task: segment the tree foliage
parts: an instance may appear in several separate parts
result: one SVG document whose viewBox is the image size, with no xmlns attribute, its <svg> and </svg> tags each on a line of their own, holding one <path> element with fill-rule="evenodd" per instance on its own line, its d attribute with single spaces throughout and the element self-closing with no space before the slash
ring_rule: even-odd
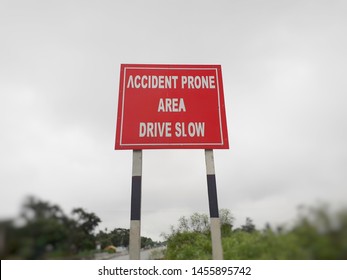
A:
<svg viewBox="0 0 347 280">
<path fill-rule="evenodd" d="M 98 243 L 100 244 L 101 248 L 104 248 L 110 245 L 116 246 L 119 247 L 128 247 L 129 245 L 129 229 L 119 228 L 117 228 L 108 233 L 106 229 L 105 231 L 100 230 L 96 237 Z"/>
<path fill-rule="evenodd" d="M 289 229 L 284 226 L 279 227 L 275 231 L 268 223 L 264 230 L 257 230 L 251 218 L 247 218 L 245 224 L 239 228 L 232 230 L 233 219 L 229 220 L 223 220 L 221 215 L 222 242 L 225 259 L 251 259 L 258 260 L 263 259 L 267 260 L 322 259 L 326 260 L 339 259 L 347 259 L 347 210 L 341 210 L 333 214 L 329 212 L 328 207 L 324 205 L 320 205 L 316 207 L 301 207 L 296 222 Z M 166 235 L 167 242 L 166 259 L 211 259 L 211 242 L 209 233 L 206 229 L 199 231 L 194 229 L 194 227 L 187 227 L 182 225 L 190 225 L 190 221 L 196 217 L 206 217 L 203 215 L 194 214 L 189 218 L 180 218 L 178 227 L 172 227 L 171 234 Z M 223 231 L 224 224 L 228 224 L 229 231 Z M 206 219 L 200 219 L 200 223 L 204 224 Z M 227 217 L 231 218 L 230 210 Z"/>
<path fill-rule="evenodd" d="M 58 205 L 32 197 L 28 197 L 23 204 L 20 215 L 20 225 L 16 225 L 12 220 L 6 221 L 0 221 L 0 257 L 3 259 L 70 259 L 93 258 L 97 247 L 103 249 L 108 246 L 129 247 L 129 229 L 120 228 L 116 228 L 109 232 L 107 230 L 103 231 L 95 232 L 101 220 L 95 213 L 89 212 L 80 207 L 73 209 L 70 215 L 66 215 Z M 141 237 L 141 248 L 151 248 L 162 244 L 147 237 Z"/>
<path fill-rule="evenodd" d="M 118 247 L 129 247 L 129 235 L 130 231 L 129 229 L 119 228 L 115 228 L 115 229 L 108 233 L 106 229 L 105 231 L 100 230 L 96 237 L 97 242 L 100 244 L 101 248 L 104 248 L 110 245 L 112 245 Z M 154 241 L 150 238 L 141 236 L 141 248 L 149 248 L 159 246 L 159 243 Z"/>
<path fill-rule="evenodd" d="M 29 197 L 25 202 L 21 211 L 22 225 L 17 227 L 13 226 L 7 229 L 7 243 L 6 254 L 11 258 L 29 259 L 60 258 L 75 255 L 85 250 L 90 250 L 95 248 L 95 238 L 93 231 L 102 220 L 93 213 L 87 212 L 81 208 L 77 208 L 72 211 L 72 216 L 67 216 L 59 206 L 37 199 L 33 197 Z"/>
<path fill-rule="evenodd" d="M 251 218 L 248 217 L 247 216 L 245 225 L 243 225 L 241 226 L 241 230 L 246 232 L 251 233 L 255 231 L 256 229 L 256 228 Z"/>
<path fill-rule="evenodd" d="M 167 235 L 164 235 L 167 244 L 167 248 L 165 258 L 170 259 L 211 259 L 212 254 L 212 250 L 210 238 L 210 226 L 209 217 L 205 214 L 194 213 L 189 217 L 184 216 L 179 219 L 177 227 L 171 227 L 171 233 Z M 231 214 L 230 210 L 225 209 L 221 209 L 219 215 L 220 215 L 222 235 L 226 235 L 230 233 L 234 219 Z"/>
</svg>

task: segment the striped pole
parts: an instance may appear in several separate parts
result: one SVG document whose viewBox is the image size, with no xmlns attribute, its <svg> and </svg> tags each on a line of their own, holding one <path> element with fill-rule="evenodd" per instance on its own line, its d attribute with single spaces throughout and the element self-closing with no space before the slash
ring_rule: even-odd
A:
<svg viewBox="0 0 347 280">
<path fill-rule="evenodd" d="M 133 156 L 132 179 L 131 202 L 131 218 L 130 225 L 129 248 L 129 260 L 140 260 L 141 238 L 141 193 L 142 171 L 142 150 L 133 150 Z"/>
<path fill-rule="evenodd" d="M 207 178 L 208 196 L 209 202 L 210 218 L 211 232 L 212 250 L 212 254 L 213 260 L 223 260 L 223 252 L 221 238 L 221 227 L 219 215 L 218 202 L 217 195 L 216 180 L 214 163 L 213 150 L 205 150 L 205 155 Z"/>
</svg>

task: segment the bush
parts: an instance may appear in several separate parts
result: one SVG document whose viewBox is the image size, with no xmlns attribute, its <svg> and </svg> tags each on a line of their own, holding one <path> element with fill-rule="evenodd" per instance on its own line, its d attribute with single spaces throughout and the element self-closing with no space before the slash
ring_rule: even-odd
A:
<svg viewBox="0 0 347 280">
<path fill-rule="evenodd" d="M 206 260 L 212 258 L 212 250 L 210 236 L 196 232 L 178 232 L 170 237 L 167 241 L 167 249 L 165 255 L 165 259 L 172 260 L 192 260 L 190 259 L 199 260 Z"/>
<path fill-rule="evenodd" d="M 260 231 L 255 229 L 251 219 L 247 218 L 246 225 L 238 229 L 232 231 L 231 226 L 227 224 L 227 230 L 223 230 L 223 223 L 222 226 L 222 243 L 224 254 L 224 259 L 243 260 L 298 260 L 313 259 L 311 260 L 347 259 L 347 209 L 334 214 L 329 213 L 327 207 L 323 205 L 317 207 L 301 208 L 297 221 L 292 228 L 286 230 L 282 228 L 274 232 L 269 225 L 266 230 Z M 209 229 L 205 226 L 202 231 L 197 230 L 197 227 L 189 227 L 191 219 L 182 217 L 178 229 L 172 228 L 172 234 L 167 237 L 167 248 L 165 256 L 166 259 L 188 260 L 200 260 L 212 258 L 212 250 Z M 204 217 L 195 214 L 191 217 Z M 199 219 L 204 221 L 204 225 L 206 224 L 205 219 Z"/>
</svg>

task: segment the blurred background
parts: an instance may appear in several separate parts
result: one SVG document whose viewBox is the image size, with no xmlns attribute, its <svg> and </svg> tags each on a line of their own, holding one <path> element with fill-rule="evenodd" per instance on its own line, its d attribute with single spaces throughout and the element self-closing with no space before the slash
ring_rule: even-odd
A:
<svg viewBox="0 0 347 280">
<path fill-rule="evenodd" d="M 78 228 L 87 236 L 116 229 L 128 229 L 130 222 L 131 151 L 113 151 L 119 80 L 120 63 L 222 64 L 230 150 L 215 150 L 215 160 L 219 207 L 230 210 L 234 218 L 233 229 L 242 228 L 249 216 L 258 230 L 263 230 L 268 222 L 274 229 L 285 223 L 290 230 L 297 224 L 297 206 L 315 207 L 321 202 L 329 205 L 330 213 L 337 213 L 346 207 L 347 131 L 346 91 L 347 39 L 347 4 L 343 1 L 292 1 L 237 1 L 179 0 L 83 1 L 3 0 L 0 4 L 0 129 L 0 211 L 1 229 L 1 248 L 15 240 L 19 249 L 33 251 L 22 255 L 17 249 L 12 252 L 26 258 L 42 258 L 41 250 L 51 250 L 59 227 L 63 236 Z M 189 217 L 194 213 L 207 214 L 208 208 L 204 155 L 202 150 L 145 150 L 143 156 L 142 235 L 155 241 L 165 241 L 161 233 L 168 233 L 181 217 Z M 74 254 L 92 242 L 79 248 L 72 240 L 68 245 Z M 82 230 L 89 214 L 99 218 Z M 46 205 L 44 210 L 32 210 L 37 202 Z M 38 244 L 37 234 L 48 239 Z M 32 206 L 27 207 L 30 196 L 35 202 Z"/>
</svg>

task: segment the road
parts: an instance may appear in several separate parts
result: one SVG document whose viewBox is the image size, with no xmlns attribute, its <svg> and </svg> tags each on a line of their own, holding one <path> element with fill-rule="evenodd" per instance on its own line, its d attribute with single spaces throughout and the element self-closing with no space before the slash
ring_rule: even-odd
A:
<svg viewBox="0 0 347 280">
<path fill-rule="evenodd" d="M 158 248 L 150 249 L 146 250 L 142 250 L 140 253 L 140 259 L 143 260 L 157 259 L 163 257 L 162 250 L 166 248 L 165 247 L 162 247 Z M 109 259 L 113 260 L 129 260 L 129 254 L 122 254 L 120 255 L 116 255 L 113 257 Z"/>
</svg>

